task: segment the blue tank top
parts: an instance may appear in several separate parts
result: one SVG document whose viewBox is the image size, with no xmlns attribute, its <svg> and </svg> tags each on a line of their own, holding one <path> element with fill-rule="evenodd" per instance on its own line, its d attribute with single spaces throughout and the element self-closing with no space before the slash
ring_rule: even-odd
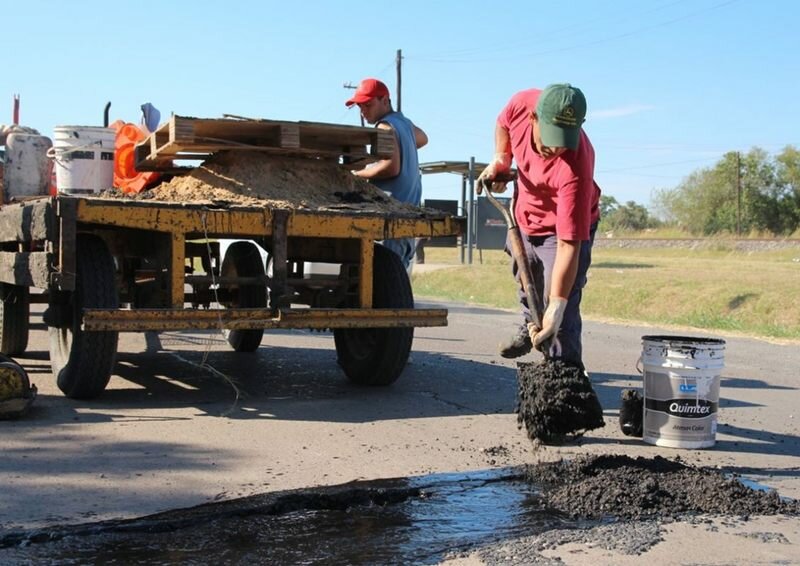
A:
<svg viewBox="0 0 800 566">
<path fill-rule="evenodd" d="M 397 200 L 419 206 L 421 201 L 421 177 L 413 125 L 401 112 L 393 112 L 381 118 L 380 122 L 386 122 L 394 129 L 399 147 L 401 164 L 400 172 L 397 176 L 387 179 L 373 180 L 373 183 L 383 190 L 389 192 Z"/>
</svg>

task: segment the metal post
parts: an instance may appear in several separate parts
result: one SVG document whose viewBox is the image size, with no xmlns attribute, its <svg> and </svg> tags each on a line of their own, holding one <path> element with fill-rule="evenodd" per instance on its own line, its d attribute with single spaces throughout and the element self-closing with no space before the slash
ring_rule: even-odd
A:
<svg viewBox="0 0 800 566">
<path fill-rule="evenodd" d="M 736 231 L 737 238 L 741 236 L 741 192 L 741 175 L 740 154 L 737 150 L 736 155 L 736 177 L 737 199 Z"/>
<path fill-rule="evenodd" d="M 462 174 L 461 179 L 462 180 L 461 187 L 460 212 L 460 216 L 467 216 L 465 203 L 466 199 L 466 186 L 467 180 L 466 176 Z M 460 239 L 460 260 L 461 264 L 464 264 L 465 256 L 465 242 L 463 234 Z"/>
<path fill-rule="evenodd" d="M 400 49 L 397 50 L 396 63 L 397 87 L 397 110 L 399 113 L 402 109 L 401 100 L 401 72 L 402 50 Z"/>
<path fill-rule="evenodd" d="M 469 195 L 467 219 L 468 230 L 467 239 L 467 250 L 468 264 L 472 266 L 473 260 L 473 235 L 475 226 L 474 213 L 474 196 L 475 174 L 475 158 L 470 156 L 469 167 Z"/>
</svg>

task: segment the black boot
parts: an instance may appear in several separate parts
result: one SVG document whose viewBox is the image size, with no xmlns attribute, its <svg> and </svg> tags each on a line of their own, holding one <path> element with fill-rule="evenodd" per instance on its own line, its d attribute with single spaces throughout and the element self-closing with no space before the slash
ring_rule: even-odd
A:
<svg viewBox="0 0 800 566">
<path fill-rule="evenodd" d="M 519 357 L 529 353 L 532 349 L 532 342 L 526 325 L 522 325 L 518 329 L 516 333 L 507 340 L 503 342 L 499 345 L 499 353 L 502 357 L 511 359 Z"/>
</svg>

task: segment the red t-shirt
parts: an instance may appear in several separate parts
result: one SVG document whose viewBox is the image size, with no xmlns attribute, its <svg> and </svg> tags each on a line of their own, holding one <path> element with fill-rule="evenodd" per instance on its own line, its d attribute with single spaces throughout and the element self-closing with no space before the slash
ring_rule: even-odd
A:
<svg viewBox="0 0 800 566">
<path fill-rule="evenodd" d="M 556 235 L 561 240 L 589 240 L 591 225 L 599 219 L 599 208 L 600 190 L 593 178 L 595 157 L 594 150 L 585 132 L 581 130 L 579 147 L 575 150 L 568 150 L 558 157 L 545 159 L 538 154 L 533 145 L 530 112 L 535 110 L 541 89 L 530 89 L 516 93 L 498 116 L 498 124 L 509 132 L 512 153 L 518 172 L 518 193 L 515 200 L 515 217 L 522 233 L 534 236 Z"/>
</svg>

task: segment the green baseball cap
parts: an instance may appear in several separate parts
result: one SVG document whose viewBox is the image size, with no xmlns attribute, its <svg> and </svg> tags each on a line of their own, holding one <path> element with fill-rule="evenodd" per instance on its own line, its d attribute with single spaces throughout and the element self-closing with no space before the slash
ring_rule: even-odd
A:
<svg viewBox="0 0 800 566">
<path fill-rule="evenodd" d="M 587 105 L 583 93 L 577 88 L 565 83 L 548 85 L 540 94 L 536 108 L 536 113 L 539 123 L 542 142 L 546 147 L 564 147 L 574 150 L 578 148 L 580 137 L 581 126 L 585 120 Z"/>
</svg>

